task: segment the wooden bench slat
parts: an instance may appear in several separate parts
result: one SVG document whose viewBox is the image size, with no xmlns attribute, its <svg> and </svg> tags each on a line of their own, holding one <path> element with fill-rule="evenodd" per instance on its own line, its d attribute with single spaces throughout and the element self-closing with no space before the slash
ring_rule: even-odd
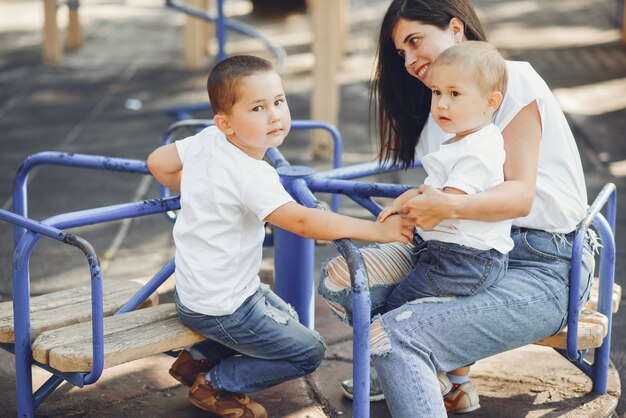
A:
<svg viewBox="0 0 626 418">
<path fill-rule="evenodd" d="M 174 303 L 169 303 L 119 315 L 105 318 L 104 323 L 105 368 L 186 346 L 205 339 L 202 335 L 195 333 L 180 323 Z M 48 364 L 55 369 L 65 372 L 85 372 L 91 370 L 92 360 L 92 352 L 91 323 L 83 323 L 43 333 L 33 344 L 33 356 L 37 361 Z"/>
<path fill-rule="evenodd" d="M 580 314 L 579 318 L 578 333 L 578 349 L 581 350 L 595 348 L 599 347 L 608 332 L 608 319 L 601 313 L 588 309 L 583 309 Z M 567 349 L 567 326 L 563 330 L 552 336 L 536 342 L 537 345 L 549 346 L 554 348 Z"/>
<path fill-rule="evenodd" d="M 35 340 L 42 332 L 91 320 L 91 285 L 86 285 L 38 296 L 31 298 L 30 308 L 31 316 L 31 341 Z M 103 311 L 105 316 L 110 316 L 125 304 L 143 285 L 133 281 L 103 281 Z M 0 303 L 0 343 L 14 343 L 13 301 Z M 156 291 L 147 302 L 143 303 L 142 307 L 158 304 L 158 295 Z"/>
<path fill-rule="evenodd" d="M 590 309 L 597 310 L 597 305 L 599 294 L 599 278 L 594 278 L 591 291 L 590 299 L 585 306 Z M 619 309 L 619 305 L 621 301 L 621 294 L 622 296 L 621 286 L 614 282 L 612 296 L 612 310 L 613 314 L 617 313 Z"/>
</svg>

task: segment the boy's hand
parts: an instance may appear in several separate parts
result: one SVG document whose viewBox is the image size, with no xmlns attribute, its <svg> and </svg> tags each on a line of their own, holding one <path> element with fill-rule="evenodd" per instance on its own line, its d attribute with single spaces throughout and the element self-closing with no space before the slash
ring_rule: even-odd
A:
<svg viewBox="0 0 626 418">
<path fill-rule="evenodd" d="M 385 222 L 375 222 L 374 224 L 377 230 L 378 237 L 376 241 L 381 243 L 394 242 L 398 241 L 406 244 L 413 240 L 414 228 L 411 222 L 402 215 L 388 215 Z"/>
</svg>

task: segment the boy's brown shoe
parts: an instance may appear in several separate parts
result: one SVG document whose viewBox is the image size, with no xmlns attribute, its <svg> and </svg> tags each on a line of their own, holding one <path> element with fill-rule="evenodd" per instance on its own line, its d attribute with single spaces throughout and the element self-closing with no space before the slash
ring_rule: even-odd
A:
<svg viewBox="0 0 626 418">
<path fill-rule="evenodd" d="M 207 360 L 197 360 L 193 359 L 190 352 L 182 349 L 177 358 L 169 370 L 170 375 L 180 382 L 187 386 L 192 386 L 197 375 L 200 373 L 204 374 L 210 370 L 213 365 Z"/>
<path fill-rule="evenodd" d="M 189 392 L 188 396 L 190 400 L 195 406 L 224 418 L 267 418 L 267 412 L 263 406 L 253 401 L 244 394 L 238 394 L 212 388 L 206 381 L 203 373 L 198 374 L 194 383 Z"/>
</svg>

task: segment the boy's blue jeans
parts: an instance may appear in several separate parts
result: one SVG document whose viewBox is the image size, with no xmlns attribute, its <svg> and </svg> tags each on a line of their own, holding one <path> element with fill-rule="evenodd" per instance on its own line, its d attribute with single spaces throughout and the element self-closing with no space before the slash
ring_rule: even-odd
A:
<svg viewBox="0 0 626 418">
<path fill-rule="evenodd" d="M 390 412 L 394 418 L 411 417 L 447 417 L 436 375 L 436 371 L 449 371 L 505 351 L 531 343 L 554 334 L 566 325 L 568 304 L 569 276 L 573 234 L 554 234 L 542 231 L 513 227 L 511 233 L 515 246 L 509 254 L 509 265 L 504 277 L 487 289 L 468 297 L 429 297 L 409 302 L 396 309 L 374 317 L 373 326 L 382 326 L 384 336 L 371 344 L 371 357 L 380 379 Z M 579 293 L 579 308 L 588 300 L 594 263 L 593 254 L 593 239 L 588 235 L 584 245 Z M 318 291 L 323 297 L 335 304 L 346 308 L 342 318 L 351 323 L 350 290 L 330 291 L 327 285 L 328 271 L 324 268 Z M 381 307 L 395 285 L 370 288 L 372 307 Z"/>
<path fill-rule="evenodd" d="M 314 371 L 320 364 L 324 357 L 325 345 L 321 336 L 298 322 L 296 312 L 265 285 L 261 285 L 259 289 L 238 308 L 233 314 L 221 316 L 210 316 L 194 312 L 182 305 L 175 290 L 174 295 L 180 321 L 189 328 L 207 337 L 205 341 L 196 344 L 192 347 L 201 352 L 214 366 L 209 373 L 212 387 L 238 393 L 246 393 L 262 390 L 286 381 L 303 376 Z"/>
<path fill-rule="evenodd" d="M 401 306 L 405 303 L 419 298 L 451 296 L 470 296 L 491 286 L 501 279 L 506 271 L 508 262 L 508 255 L 501 253 L 494 249 L 482 250 L 461 245 L 433 240 L 425 241 L 416 233 L 414 239 L 415 245 L 412 250 L 413 254 L 413 267 L 406 277 L 391 292 L 386 301 L 386 311 L 392 310 Z"/>
</svg>

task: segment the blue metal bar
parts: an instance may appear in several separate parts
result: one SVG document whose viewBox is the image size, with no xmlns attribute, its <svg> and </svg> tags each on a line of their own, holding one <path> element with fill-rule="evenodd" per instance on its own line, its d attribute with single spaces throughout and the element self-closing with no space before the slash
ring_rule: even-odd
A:
<svg viewBox="0 0 626 418">
<path fill-rule="evenodd" d="M 381 183 L 361 182 L 342 180 L 329 179 L 318 175 L 315 175 L 306 180 L 309 186 L 314 192 L 339 193 L 364 197 L 375 196 L 393 198 L 398 196 L 407 190 L 416 187 L 409 185 L 401 185 Z"/>
<path fill-rule="evenodd" d="M 347 180 L 365 177 L 383 173 L 387 173 L 404 170 L 401 165 L 381 164 L 377 162 L 367 162 L 325 171 L 317 174 L 317 176 L 327 178 Z M 410 168 L 413 168 L 421 166 L 421 162 L 416 160 Z"/>
<path fill-rule="evenodd" d="M 55 378 L 49 380 L 37 393 L 36 404 L 32 392 L 30 321 L 30 301 L 28 261 L 35 245 L 43 235 L 80 248 L 88 259 L 92 280 L 92 322 L 93 344 L 93 362 L 91 372 L 85 375 L 83 380 L 84 384 L 94 383 L 100 377 L 104 364 L 102 297 L 101 273 L 98 260 L 94 250 L 88 242 L 81 238 L 57 229 L 73 227 L 153 214 L 180 208 L 179 197 L 166 199 L 156 199 L 81 211 L 56 216 L 41 222 L 34 221 L 8 211 L 0 210 L 0 219 L 10 222 L 29 229 L 23 236 L 15 250 L 13 266 L 16 374 L 18 412 L 25 416 L 33 416 L 35 407 L 49 395 L 59 383 Z"/>
<path fill-rule="evenodd" d="M 22 163 L 18 169 L 14 179 L 12 196 L 13 200 L 13 212 L 28 218 L 27 201 L 27 194 L 28 176 L 31 170 L 36 167 L 41 165 L 64 166 L 97 169 L 102 169 L 112 171 L 146 174 L 150 174 L 145 161 L 102 156 L 57 152 L 41 152 L 27 157 Z M 25 232 L 23 228 L 16 226 L 14 228 L 14 247 L 16 247 L 18 242 Z"/>
<path fill-rule="evenodd" d="M 62 229 L 64 229 L 107 222 L 129 218 L 141 217 L 149 215 L 161 213 L 170 210 L 176 210 L 180 208 L 180 196 L 161 199 L 152 199 L 136 202 L 109 206 L 61 214 L 47 219 L 41 222 Z"/>
<path fill-rule="evenodd" d="M 225 56 L 224 47 L 226 34 L 225 27 L 240 33 L 257 39 L 263 43 L 275 56 L 277 62 L 276 66 L 279 73 L 283 74 L 285 70 L 286 53 L 284 49 L 273 43 L 260 32 L 250 26 L 225 17 L 223 11 L 222 0 L 218 0 L 218 16 L 214 17 L 199 9 L 186 6 L 178 3 L 173 0 L 166 0 L 164 5 L 173 9 L 209 22 L 216 22 L 216 35 L 220 49 L 218 53 L 217 61 L 221 61 Z"/>
<path fill-rule="evenodd" d="M 352 292 L 353 326 L 353 417 L 369 418 L 369 397 L 370 389 L 369 366 L 370 360 L 369 329 L 371 314 L 371 305 L 365 265 L 360 250 L 349 240 L 344 239 L 333 242 L 346 261 L 350 272 Z"/>
<path fill-rule="evenodd" d="M 355 202 L 361 206 L 369 211 L 372 215 L 377 216 L 382 211 L 382 207 L 377 203 L 369 198 L 364 198 L 356 195 L 352 195 L 348 194 L 347 196 Z"/>
<path fill-rule="evenodd" d="M 603 246 L 600 259 L 600 285 L 597 310 L 606 316 L 608 321 L 608 331 L 601 346 L 595 350 L 593 367 L 594 371 L 593 380 L 593 391 L 598 394 L 605 394 L 607 390 L 608 374 L 609 365 L 610 361 L 609 356 L 610 352 L 612 321 L 612 293 L 614 281 L 615 259 L 615 244 L 613 232 L 609 223 L 599 214 L 594 220 L 594 225 L 599 233 L 601 240 Z"/>
<path fill-rule="evenodd" d="M 68 380 L 55 375 L 50 378 L 32 395 L 35 409 L 49 396 L 66 380 Z M 81 377 L 81 383 L 82 381 L 82 375 Z"/>
<path fill-rule="evenodd" d="M 291 128 L 296 130 L 303 129 L 320 129 L 325 130 L 332 136 L 334 148 L 333 159 L 333 168 L 337 169 L 341 167 L 341 157 L 343 150 L 343 145 L 342 136 L 335 126 L 327 122 L 318 120 L 292 120 L 291 124 Z M 182 119 L 169 126 L 162 139 L 162 145 L 171 143 L 175 133 L 179 130 L 184 129 L 190 129 L 198 131 L 209 126 L 214 126 L 213 120 L 205 119 Z M 190 105 L 184 109 L 192 109 L 196 110 L 200 109 L 202 105 Z"/>
<path fill-rule="evenodd" d="M 175 271 L 175 266 L 174 259 L 171 259 L 162 267 L 160 271 L 155 274 L 151 280 L 147 283 L 134 295 L 114 314 L 117 315 L 135 310 L 140 305 L 164 283 Z"/>
<path fill-rule="evenodd" d="M 341 157 L 343 150 L 343 145 L 342 136 L 335 126 L 325 121 L 313 120 L 293 120 L 291 124 L 291 129 L 319 129 L 326 130 L 332 137 L 334 146 L 333 161 L 333 168 L 337 169 L 341 167 Z M 185 119 L 174 123 L 168 128 L 163 137 L 161 143 L 164 145 L 172 142 L 175 133 L 182 129 L 191 129 L 197 132 L 204 128 L 214 125 L 213 120 L 193 119 Z M 268 158 L 275 168 L 289 164 L 279 150 L 271 147 L 267 152 Z M 334 194 L 331 197 L 331 209 L 336 213 L 339 208 L 339 196 L 334 192 L 329 192 Z M 160 184 L 160 197 L 166 197 L 170 196 L 170 191 L 164 186 Z M 169 212 L 164 215 L 171 221 L 174 222 L 176 218 L 175 213 Z M 196 105 L 195 109 L 197 110 L 202 105 Z"/>
<path fill-rule="evenodd" d="M 577 229 L 572 248 L 569 289 L 568 312 L 567 351 L 566 349 L 567 357 L 570 361 L 578 361 L 580 354 L 577 350 L 579 309 L 578 306 L 580 282 L 580 276 L 582 260 L 582 244 L 588 228 L 585 227 Z"/>
<path fill-rule="evenodd" d="M 616 189 L 614 184 L 608 183 L 598 195 L 588 210 L 586 217 L 582 220 L 577 229 L 573 244 L 571 262 L 568 310 L 567 356 L 568 360 L 575 361 L 580 357 L 577 349 L 578 329 L 578 322 L 579 312 L 578 307 L 580 280 L 580 275 L 582 259 L 582 246 L 584 237 L 588 228 L 599 214 L 603 206 L 609 201 L 608 210 L 610 215 L 614 220 L 616 203 Z"/>
<path fill-rule="evenodd" d="M 97 379 L 102 371 L 103 361 L 103 341 L 98 341 L 97 335 L 103 335 L 102 308 L 102 293 L 101 272 L 98 259 L 94 250 L 88 242 L 80 237 L 65 232 L 53 227 L 34 221 L 13 213 L 0 209 L 0 219 L 19 225 L 28 229 L 16 247 L 13 259 L 13 270 L 14 314 L 15 336 L 14 341 L 16 372 L 17 400 L 19 414 L 23 416 L 33 416 L 36 405 L 36 400 L 32 393 L 32 373 L 30 367 L 32 355 L 31 348 L 30 305 L 30 293 L 28 263 L 34 246 L 42 236 L 47 236 L 80 249 L 85 255 L 88 261 L 92 280 L 92 331 L 94 335 L 94 346 L 93 351 L 94 361 L 92 371 L 87 377 Z M 38 393 L 37 404 L 43 401 L 43 396 L 52 392 L 55 383 L 45 387 L 43 392 Z"/>
<path fill-rule="evenodd" d="M 314 289 L 314 240 L 301 237 L 275 226 L 274 230 L 275 284 L 275 290 L 278 295 L 293 306 L 298 314 L 301 323 L 310 328 L 314 329 L 314 305 L 313 301 Z M 276 169 L 285 188 L 295 199 L 308 206 L 319 207 L 319 203 L 307 188 L 304 178 L 311 175 L 313 171 L 307 167 L 295 166 L 284 166 Z M 294 282 L 293 278 L 298 278 Z"/>
<path fill-rule="evenodd" d="M 223 61 L 226 57 L 225 47 L 227 34 L 226 29 L 226 25 L 224 12 L 223 7 L 223 0 L 217 0 L 216 36 L 218 43 L 218 47 L 217 62 Z"/>
<path fill-rule="evenodd" d="M 357 417 L 369 417 L 369 327 L 371 312 L 371 306 L 365 266 L 360 252 L 350 240 L 344 239 L 333 242 L 346 261 L 351 274 L 353 313 L 353 356 L 354 360 L 353 375 L 354 386 L 353 415 Z M 293 235 L 283 242 L 279 238 L 283 232 L 279 232 L 276 236 L 275 252 L 276 266 L 276 289 L 286 288 L 282 292 L 286 298 L 292 298 L 302 305 L 295 307 L 299 314 L 310 312 L 313 305 L 312 293 L 309 297 L 307 292 L 313 283 L 312 273 L 313 269 L 308 260 L 313 254 L 314 246 L 306 247 L 305 241 L 312 241 Z M 302 204 L 308 207 L 322 208 L 310 189 L 307 182 L 313 179 L 313 171 L 305 167 L 282 167 L 277 170 L 287 190 Z M 296 277 L 305 284 L 299 288 L 293 288 L 293 283 L 288 287 L 282 284 L 292 277 Z M 299 251 L 284 251 L 285 247 L 292 250 L 288 245 L 297 245 Z M 286 257 L 290 257 L 289 262 L 285 261 Z"/>
</svg>

